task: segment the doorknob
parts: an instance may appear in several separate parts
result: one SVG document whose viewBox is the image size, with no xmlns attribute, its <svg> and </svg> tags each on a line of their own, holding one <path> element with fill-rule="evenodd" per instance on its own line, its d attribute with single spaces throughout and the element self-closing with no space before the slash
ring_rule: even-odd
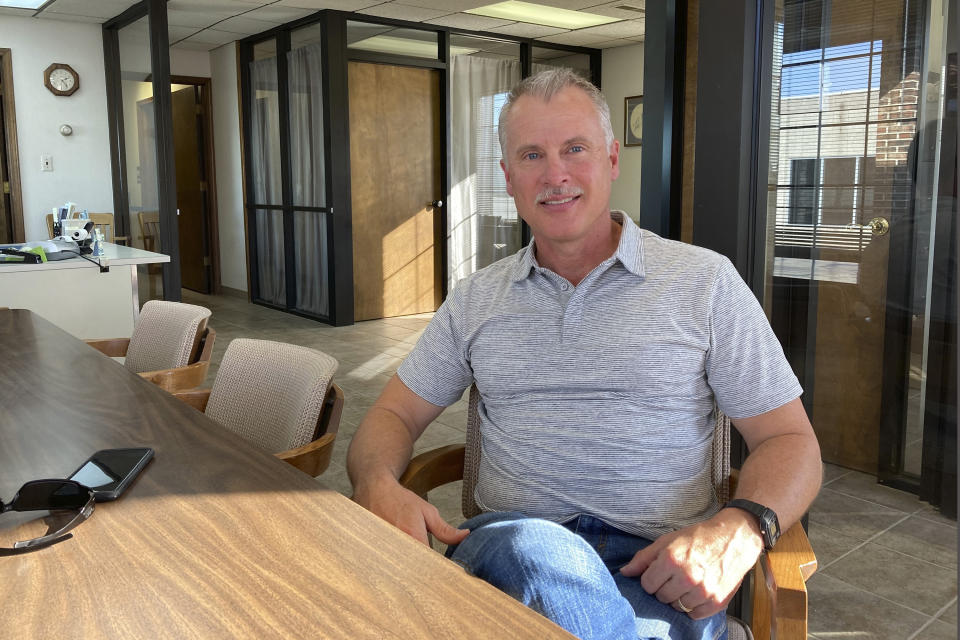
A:
<svg viewBox="0 0 960 640">
<path fill-rule="evenodd" d="M 434 200 L 434 201 L 427 203 L 427 206 L 431 206 L 437 208 L 439 208 L 443 206 L 443 201 L 441 200 Z"/>
<path fill-rule="evenodd" d="M 890 228 L 890 224 L 888 220 L 881 216 L 871 218 L 863 227 L 865 229 L 869 229 L 874 236 L 882 236 L 887 234 Z"/>
</svg>

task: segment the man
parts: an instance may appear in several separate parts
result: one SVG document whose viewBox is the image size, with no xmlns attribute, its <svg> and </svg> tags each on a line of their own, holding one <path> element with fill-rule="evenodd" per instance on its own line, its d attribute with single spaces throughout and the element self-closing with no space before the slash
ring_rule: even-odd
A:
<svg viewBox="0 0 960 640">
<path fill-rule="evenodd" d="M 819 447 L 799 399 L 801 391 L 757 302 L 727 259 L 706 250 L 663 239 L 637 228 L 625 214 L 609 210 L 610 185 L 619 173 L 619 144 L 613 137 L 608 108 L 598 90 L 567 70 L 551 70 L 525 80 L 512 91 L 499 119 L 506 188 L 535 236 L 529 247 L 467 278 L 451 294 L 362 423 L 349 449 L 348 466 L 357 502 L 425 543 L 428 531 L 451 547 L 447 554 L 471 571 L 583 638 L 717 638 L 725 636 L 724 607 L 771 537 L 751 510 L 773 510 L 784 529 L 799 519 L 817 494 L 821 474 Z M 480 392 L 482 456 L 475 499 L 486 512 L 456 530 L 445 523 L 435 508 L 396 483 L 421 432 L 474 381 Z M 741 471 L 737 495 L 745 508 L 718 506 L 709 478 L 714 400 L 741 432 L 751 452 Z"/>
</svg>

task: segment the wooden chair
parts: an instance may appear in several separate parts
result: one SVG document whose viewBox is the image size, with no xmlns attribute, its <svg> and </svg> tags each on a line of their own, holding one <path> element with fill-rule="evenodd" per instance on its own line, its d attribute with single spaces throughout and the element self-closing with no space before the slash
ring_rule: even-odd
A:
<svg viewBox="0 0 960 640">
<path fill-rule="evenodd" d="M 125 358 L 124 364 L 127 368 L 169 392 L 194 388 L 202 384 L 209 368 L 216 332 L 206 326 L 211 313 L 208 309 L 195 305 L 156 300 L 151 300 L 144 304 L 131 338 L 87 340 L 88 344 L 108 356 Z"/>
<path fill-rule="evenodd" d="M 114 236 L 114 215 L 111 213 L 88 213 L 89 219 L 94 222 L 95 228 L 100 229 L 104 236 L 105 241 L 126 246 L 129 240 L 128 236 Z"/>
<path fill-rule="evenodd" d="M 343 391 L 331 380 L 338 366 L 337 360 L 319 350 L 268 340 L 234 339 L 228 347 L 211 388 L 179 392 L 174 395 L 237 434 L 311 476 L 317 477 L 329 466 L 344 401 Z"/>
<path fill-rule="evenodd" d="M 757 640 L 807 640 L 807 601 L 806 582 L 817 569 L 817 561 L 803 528 L 797 523 L 782 535 L 775 548 L 762 555 L 752 571 L 752 620 L 749 631 L 741 626 L 738 620 L 729 619 L 728 632 L 730 640 L 753 637 Z M 470 390 L 466 445 L 450 445 L 425 452 L 412 459 L 399 481 L 402 485 L 425 499 L 430 490 L 463 479 L 462 506 L 463 514 L 467 519 L 481 513 L 473 498 L 479 466 L 480 448 L 479 418 L 477 408 L 480 393 L 474 385 Z M 730 420 L 718 410 L 713 447 L 713 480 L 719 503 L 724 504 L 735 491 L 736 470 L 730 470 Z"/>
<path fill-rule="evenodd" d="M 159 227 L 160 223 L 159 218 L 159 211 L 139 211 L 138 216 L 141 234 L 140 238 L 144 249 L 153 252 L 160 252 L 161 249 L 159 241 Z"/>
</svg>

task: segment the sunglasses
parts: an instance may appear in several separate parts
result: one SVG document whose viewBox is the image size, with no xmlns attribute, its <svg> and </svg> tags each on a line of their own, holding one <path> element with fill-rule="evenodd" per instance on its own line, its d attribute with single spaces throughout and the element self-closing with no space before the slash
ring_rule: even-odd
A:
<svg viewBox="0 0 960 640">
<path fill-rule="evenodd" d="M 10 511 L 24 512 L 50 510 L 48 511 L 77 510 L 77 514 L 69 521 L 56 531 L 40 537 L 15 543 L 12 548 L 0 548 L 0 551 L 27 550 L 51 544 L 62 538 L 71 530 L 87 519 L 93 511 L 95 499 L 93 490 L 73 480 L 46 479 L 27 482 L 20 489 L 9 504 L 0 503 L 0 514 Z"/>
</svg>

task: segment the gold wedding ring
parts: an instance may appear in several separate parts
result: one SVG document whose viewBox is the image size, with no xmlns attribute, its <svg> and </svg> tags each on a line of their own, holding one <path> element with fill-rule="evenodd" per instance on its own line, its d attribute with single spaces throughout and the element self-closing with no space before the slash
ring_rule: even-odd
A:
<svg viewBox="0 0 960 640">
<path fill-rule="evenodd" d="M 679 597 L 676 602 L 677 605 L 680 610 L 685 613 L 689 614 L 692 610 L 693 609 L 689 608 L 683 604 L 681 599 Z"/>
</svg>

